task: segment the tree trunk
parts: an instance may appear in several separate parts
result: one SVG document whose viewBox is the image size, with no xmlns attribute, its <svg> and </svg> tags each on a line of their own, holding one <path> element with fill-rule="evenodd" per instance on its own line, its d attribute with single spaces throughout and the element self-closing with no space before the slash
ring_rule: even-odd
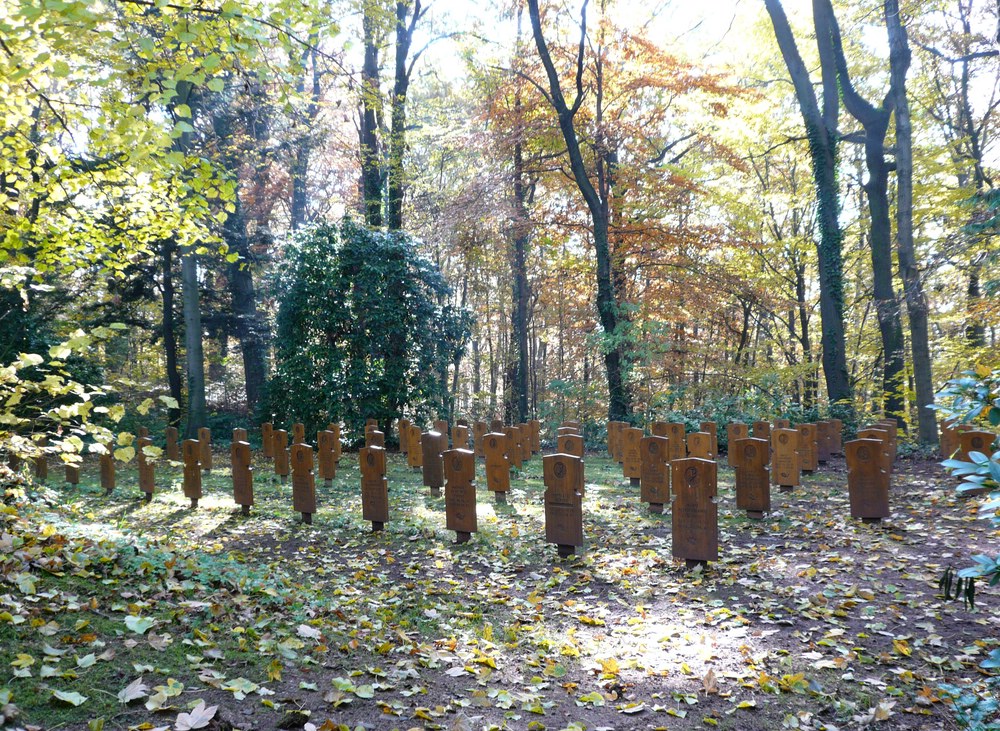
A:
<svg viewBox="0 0 1000 731">
<path fill-rule="evenodd" d="M 373 228 L 379 228 L 383 225 L 382 206 L 384 175 L 382 168 L 378 135 L 381 112 L 381 93 L 379 80 L 378 47 L 376 31 L 376 19 L 371 16 L 371 3 L 365 3 L 363 22 L 364 46 L 364 61 L 361 78 L 361 93 L 362 111 L 359 132 L 360 141 L 362 202 L 365 224 Z"/>
<path fill-rule="evenodd" d="M 902 24 L 898 0 L 885 0 L 884 12 L 890 47 L 890 65 L 896 133 L 897 195 L 897 252 L 909 322 L 914 386 L 917 404 L 918 436 L 920 443 L 933 446 L 939 441 L 935 412 L 929 408 L 934 402 L 932 364 L 929 349 L 928 306 L 916 260 L 913 238 L 913 189 L 912 132 L 906 86 L 906 76 L 911 58 L 906 31 Z"/>
<path fill-rule="evenodd" d="M 401 230 L 403 226 L 403 200 L 405 189 L 405 183 L 403 163 L 406 149 L 405 140 L 406 102 L 412 66 L 407 64 L 415 27 L 422 15 L 421 0 L 413 0 L 412 15 L 408 23 L 409 3 L 401 0 L 396 5 L 396 49 L 393 94 L 391 102 L 391 124 L 389 144 L 387 194 L 387 226 L 389 230 Z"/>
<path fill-rule="evenodd" d="M 803 119 L 811 155 L 814 184 L 816 189 L 820 237 L 817 247 L 819 269 L 822 359 L 829 400 L 848 415 L 853 414 L 852 393 L 847 368 L 845 335 L 843 318 L 844 300 L 842 246 L 842 232 L 839 225 L 839 188 L 837 178 L 837 137 L 838 95 L 835 78 L 824 72 L 823 85 L 823 110 L 821 114 L 807 69 L 798 51 L 795 40 L 780 0 L 765 0 L 781 53 L 792 80 Z M 820 16 L 815 14 L 817 39 L 821 60 L 831 52 L 829 30 L 823 28 Z"/>
<path fill-rule="evenodd" d="M 245 393 L 248 412 L 253 415 L 260 402 L 266 375 L 265 329 L 258 312 L 254 285 L 250 264 L 250 257 L 244 209 L 237 194 L 234 212 L 227 218 L 224 228 L 224 238 L 230 250 L 240 255 L 240 260 L 230 265 L 228 278 L 230 289 L 236 336 L 240 343 L 245 377 Z"/>
<path fill-rule="evenodd" d="M 582 81 L 578 80 L 577 97 L 572 108 L 566 102 L 559 79 L 541 28 L 538 0 L 528 0 L 529 16 L 538 53 L 547 74 L 549 90 L 549 101 L 556 112 L 561 133 L 565 143 L 574 180 L 585 200 L 591 217 L 596 261 L 597 292 L 596 305 L 605 336 L 610 342 L 604 354 L 609 399 L 608 414 L 610 420 L 627 420 L 631 413 L 631 402 L 624 376 L 627 348 L 623 335 L 619 330 L 619 318 L 612 277 L 609 243 L 609 220 L 605 203 L 589 178 L 574 123 L 574 117 L 583 99 Z M 582 55 L 586 47 L 586 25 L 584 16 L 579 47 L 578 68 L 582 68 Z"/>
<path fill-rule="evenodd" d="M 305 111 L 303 129 L 296 148 L 291 171 L 292 183 L 292 191 L 290 209 L 290 226 L 293 231 L 297 230 L 307 223 L 308 193 L 307 185 L 309 165 L 313 144 L 313 126 L 318 114 L 321 89 L 319 68 L 317 64 L 315 50 L 311 48 L 305 52 L 303 59 L 303 76 L 297 84 L 297 92 L 302 95 L 305 90 L 305 65 L 311 61 L 312 73 L 310 101 Z"/>
<path fill-rule="evenodd" d="M 185 434 L 187 438 L 196 438 L 198 429 L 206 425 L 207 415 L 206 405 L 204 359 L 202 337 L 202 325 L 196 255 L 193 248 L 181 253 L 182 273 L 182 299 L 185 330 L 185 348 L 188 391 L 187 423 Z"/>
<path fill-rule="evenodd" d="M 179 428 L 181 419 L 181 406 L 183 402 L 182 381 L 178 365 L 177 342 L 174 321 L 174 305 L 175 293 L 173 275 L 173 263 L 174 241 L 164 240 L 162 251 L 162 334 L 166 363 L 166 372 L 170 396 L 177 402 L 177 407 L 168 408 L 168 424 Z"/>
</svg>

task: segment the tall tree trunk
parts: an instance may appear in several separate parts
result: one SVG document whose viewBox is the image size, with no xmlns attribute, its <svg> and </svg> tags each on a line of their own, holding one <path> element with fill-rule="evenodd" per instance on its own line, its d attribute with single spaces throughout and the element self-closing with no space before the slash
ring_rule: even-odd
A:
<svg viewBox="0 0 1000 731">
<path fill-rule="evenodd" d="M 624 377 L 628 350 L 623 333 L 619 331 L 619 315 L 612 278 L 607 205 L 589 177 L 574 122 L 575 115 L 583 101 L 582 73 L 577 73 L 577 95 L 572 107 L 565 100 L 558 75 L 542 32 L 538 0 L 528 0 L 529 14 L 536 46 L 547 75 L 549 91 L 548 100 L 554 108 L 567 151 L 574 180 L 585 200 L 591 217 L 596 261 L 597 292 L 596 303 L 600 321 L 606 337 L 610 342 L 604 354 L 609 399 L 608 414 L 611 420 L 625 420 L 630 417 L 632 404 Z M 583 57 L 586 47 L 585 1 L 576 68 L 582 69 Z"/>
<path fill-rule="evenodd" d="M 826 70 L 823 75 L 823 110 L 821 114 L 807 69 L 801 57 L 780 0 L 764 0 L 781 53 L 792 80 L 803 119 L 811 155 L 814 184 L 816 189 L 820 238 L 817 247 L 819 268 L 822 360 L 829 401 L 848 414 L 853 414 L 852 393 L 847 367 L 845 334 L 843 317 L 844 301 L 842 246 L 842 233 L 839 223 L 839 188 L 837 178 L 837 122 L 839 106 L 836 78 Z M 817 39 L 821 60 L 832 54 L 829 29 L 823 27 L 820 15 L 814 13 Z M 830 64 L 823 64 L 825 70 Z"/>
<path fill-rule="evenodd" d="M 382 167 L 378 133 L 381 119 L 381 94 L 379 77 L 377 19 L 372 16 L 373 5 L 365 2 L 363 21 L 364 49 L 364 60 L 361 78 L 361 101 L 362 111 L 359 130 L 361 166 L 361 190 L 365 224 L 373 228 L 380 228 L 383 223 L 382 206 L 384 175 Z"/>
<path fill-rule="evenodd" d="M 292 187 L 290 210 L 290 227 L 294 232 L 307 223 L 308 197 L 308 190 L 307 186 L 309 165 L 313 146 L 313 126 L 318 115 L 321 89 L 321 78 L 317 61 L 317 54 L 313 48 L 308 48 L 303 57 L 303 75 L 297 83 L 297 92 L 302 95 L 305 91 L 306 77 L 306 66 L 311 63 L 311 90 L 310 99 L 304 114 L 302 129 L 295 152 L 291 171 Z"/>
<path fill-rule="evenodd" d="M 185 432 L 186 438 L 196 438 L 198 428 L 205 426 L 207 420 L 204 359 L 202 336 L 203 336 L 196 254 L 192 248 L 181 253 L 182 277 L 182 299 L 185 330 L 185 344 L 188 393 L 187 423 Z"/>
<path fill-rule="evenodd" d="M 896 238 L 900 275 L 903 282 L 909 325 L 914 386 L 917 405 L 918 437 L 921 444 L 936 445 L 938 440 L 935 412 L 929 408 L 934 402 L 932 366 L 929 348 L 928 306 L 916 260 L 913 236 L 913 188 L 912 131 L 906 87 L 906 79 L 911 57 L 906 30 L 902 24 L 898 0 L 885 0 L 884 12 L 890 47 L 890 67 L 896 130 L 897 224 Z"/>
<path fill-rule="evenodd" d="M 406 111 L 406 103 L 411 74 L 416 57 L 410 63 L 409 56 L 414 30 L 423 13 L 420 0 L 412 0 L 412 15 L 410 15 L 410 2 L 400 0 L 396 5 L 396 46 L 393 94 L 391 102 L 391 124 L 389 144 L 387 194 L 387 227 L 391 230 L 401 230 L 403 226 L 403 201 L 405 189 L 404 169 L 403 165 L 406 147 L 405 139 Z"/>
<path fill-rule="evenodd" d="M 253 281 L 244 209 L 237 194 L 234 212 L 227 218 L 224 228 L 224 238 L 230 250 L 240 255 L 240 259 L 230 265 L 228 278 L 232 301 L 236 337 L 239 341 L 244 365 L 246 403 L 250 414 L 254 414 L 260 402 L 266 375 L 265 329 L 258 312 L 255 289 Z"/>
<path fill-rule="evenodd" d="M 174 321 L 174 306 L 175 293 L 173 276 L 173 255 L 175 246 L 173 240 L 164 240 L 162 246 L 162 334 L 166 365 L 166 372 L 170 396 L 176 401 L 177 406 L 168 409 L 168 424 L 179 428 L 181 420 L 181 405 L 183 401 L 182 383 L 177 354 L 177 342 Z"/>
<path fill-rule="evenodd" d="M 817 34 L 821 21 L 828 34 L 833 51 L 833 59 L 845 106 L 849 112 L 863 127 L 865 160 L 868 178 L 864 185 L 870 217 L 869 244 L 873 268 L 873 293 L 883 349 L 883 373 L 882 394 L 884 411 L 904 427 L 905 402 L 903 395 L 905 374 L 904 341 L 899 308 L 892 282 L 892 239 L 888 193 L 889 165 L 884 152 L 891 112 L 890 101 L 896 91 L 892 87 L 879 107 L 874 106 L 857 92 L 850 77 L 837 20 L 830 0 L 816 0 L 814 4 L 817 17 Z"/>
</svg>

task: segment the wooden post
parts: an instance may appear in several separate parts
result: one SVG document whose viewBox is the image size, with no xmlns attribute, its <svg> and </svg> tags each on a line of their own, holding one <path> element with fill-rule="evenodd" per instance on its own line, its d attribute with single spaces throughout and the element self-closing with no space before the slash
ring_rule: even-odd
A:
<svg viewBox="0 0 1000 731">
<path fill-rule="evenodd" d="M 409 426 L 408 443 L 408 452 L 407 457 L 408 465 L 411 469 L 418 470 L 422 469 L 423 463 L 423 457 L 422 434 L 419 427 L 415 425 Z"/>
<path fill-rule="evenodd" d="M 199 455 L 199 461 L 202 469 L 206 474 L 210 472 L 212 467 L 211 432 L 207 427 L 202 427 L 198 429 Z"/>
<path fill-rule="evenodd" d="M 319 472 L 320 477 L 324 480 L 324 487 L 331 487 L 336 475 L 336 470 L 337 464 L 334 458 L 334 446 L 335 436 L 333 432 L 329 430 L 323 430 L 317 434 L 317 445 Z"/>
<path fill-rule="evenodd" d="M 543 457 L 543 475 L 546 488 L 544 496 L 546 542 L 557 544 L 559 556 L 565 557 L 573 554 L 577 546 L 583 546 L 582 496 L 579 492 L 581 460 L 572 455 L 558 453 Z"/>
<path fill-rule="evenodd" d="M 742 438 L 730 444 L 730 455 L 736 454 L 736 474 L 735 487 L 737 508 L 746 510 L 749 518 L 758 520 L 771 510 L 770 497 L 770 482 L 767 465 L 770 459 L 770 445 L 768 440 L 757 438 Z"/>
<path fill-rule="evenodd" d="M 665 505 L 670 503 L 670 481 L 669 438 L 661 436 L 648 436 L 641 439 L 641 472 L 640 497 L 641 501 L 649 504 L 649 511 L 653 513 L 662 514 Z"/>
<path fill-rule="evenodd" d="M 688 568 L 718 560 L 718 508 L 715 500 L 717 493 L 717 468 L 715 462 L 698 458 L 688 458 L 672 462 L 672 485 L 674 497 L 672 512 L 672 551 L 674 557 L 684 559 Z"/>
<path fill-rule="evenodd" d="M 148 460 L 144 450 L 153 444 L 149 438 L 139 438 L 136 443 L 136 451 L 140 492 L 144 494 L 146 502 L 150 502 L 155 489 L 154 464 Z"/>
<path fill-rule="evenodd" d="M 297 443 L 291 447 L 293 509 L 301 514 L 303 523 L 312 524 L 312 516 L 316 511 L 316 498 L 313 449 L 309 444 Z"/>
<path fill-rule="evenodd" d="M 736 441 L 750 437 L 748 427 L 745 423 L 733 422 L 726 425 L 727 441 L 727 462 L 730 467 L 736 467 L 736 453 L 733 448 Z"/>
<path fill-rule="evenodd" d="M 473 483 L 475 479 L 475 454 L 470 450 L 458 448 L 443 452 L 443 461 L 446 480 L 445 492 L 446 528 L 456 532 L 456 543 L 464 543 L 470 541 L 472 533 L 478 531 L 475 487 Z"/>
<path fill-rule="evenodd" d="M 254 503 L 252 455 L 250 444 L 245 440 L 231 442 L 231 469 L 233 486 L 234 500 L 241 508 L 242 514 L 248 516 Z"/>
<path fill-rule="evenodd" d="M 816 425 L 811 423 L 797 425 L 797 431 L 799 435 L 798 448 L 800 460 L 800 467 L 802 472 L 808 474 L 815 472 L 818 467 L 818 459 L 816 437 Z"/>
<path fill-rule="evenodd" d="M 711 434 L 707 432 L 695 432 L 687 435 L 687 456 L 707 460 L 711 460 L 712 451 L 711 449 L 712 441 Z"/>
<path fill-rule="evenodd" d="M 642 445 L 643 433 L 642 429 L 627 427 L 622 432 L 623 445 L 622 450 L 623 461 L 622 465 L 624 477 L 630 480 L 630 487 L 640 487 L 642 471 Z"/>
<path fill-rule="evenodd" d="M 265 458 L 273 458 L 274 454 L 273 449 L 273 433 L 274 431 L 272 422 L 265 422 L 261 425 L 262 445 L 262 453 Z"/>
<path fill-rule="evenodd" d="M 187 439 L 182 442 L 182 456 L 184 464 L 183 471 L 183 494 L 190 500 L 191 508 L 197 508 L 199 500 L 202 496 L 202 480 L 199 460 L 201 453 L 200 440 Z"/>
<path fill-rule="evenodd" d="M 700 423 L 700 431 L 710 434 L 711 439 L 710 450 L 711 459 L 714 460 L 718 454 L 717 424 L 713 421 L 706 421 Z"/>
<path fill-rule="evenodd" d="M 487 482 L 487 489 L 494 493 L 494 499 L 497 504 L 505 504 L 507 500 L 507 494 L 510 490 L 510 463 L 507 454 L 507 438 L 505 434 L 491 432 L 484 435 L 483 443 Z"/>
<path fill-rule="evenodd" d="M 385 451 L 382 447 L 373 447 L 362 448 L 359 453 L 363 515 L 363 520 L 372 522 L 372 532 L 383 531 L 385 523 L 389 521 L 388 489 L 385 474 L 386 470 Z M 411 439 L 409 443 L 410 453 L 420 451 Z M 418 427 L 411 427 L 419 432 Z"/>
<path fill-rule="evenodd" d="M 801 483 L 800 472 L 800 459 L 798 451 L 798 444 L 799 436 L 796 429 L 774 428 L 771 433 L 771 444 L 773 452 L 771 475 L 773 484 L 777 485 L 781 491 L 786 492 L 790 491 Z"/>
<path fill-rule="evenodd" d="M 889 517 L 888 490 L 888 483 L 883 467 L 885 460 L 883 454 L 885 446 L 882 440 L 876 439 L 861 438 L 846 443 L 845 448 L 848 471 L 848 484 L 851 514 L 853 518 L 859 518 L 868 523 L 879 522 L 884 518 Z"/>
<path fill-rule="evenodd" d="M 421 444 L 423 455 L 422 472 L 423 484 L 429 488 L 431 496 L 440 497 L 442 488 L 444 484 L 444 471 L 442 458 L 448 435 L 432 430 L 421 435 Z"/>
<path fill-rule="evenodd" d="M 290 471 L 288 447 L 288 433 L 284 430 L 275 430 L 273 433 L 272 446 L 275 474 L 279 477 L 281 484 L 286 484 Z"/>
</svg>

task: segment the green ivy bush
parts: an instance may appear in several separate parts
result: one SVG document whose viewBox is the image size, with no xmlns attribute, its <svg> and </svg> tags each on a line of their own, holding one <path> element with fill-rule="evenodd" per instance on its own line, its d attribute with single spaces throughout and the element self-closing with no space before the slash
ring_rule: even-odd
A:
<svg viewBox="0 0 1000 731">
<path fill-rule="evenodd" d="M 343 421 L 349 432 L 360 433 L 366 418 L 375 417 L 383 428 L 405 413 L 422 421 L 436 412 L 447 416 L 449 365 L 463 352 L 471 334 L 472 314 L 452 304 L 452 292 L 437 266 L 418 252 L 418 243 L 406 233 L 372 230 L 346 217 L 339 223 L 318 225 L 299 235 L 290 247 L 275 290 L 279 305 L 275 351 L 275 372 L 268 385 L 263 414 L 282 424 L 302 421 L 310 434 L 332 421 Z"/>
</svg>

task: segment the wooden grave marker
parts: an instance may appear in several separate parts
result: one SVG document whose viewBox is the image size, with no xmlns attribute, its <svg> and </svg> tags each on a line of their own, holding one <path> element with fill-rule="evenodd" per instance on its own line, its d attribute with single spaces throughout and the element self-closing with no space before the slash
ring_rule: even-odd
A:
<svg viewBox="0 0 1000 731">
<path fill-rule="evenodd" d="M 171 426 L 166 429 L 166 453 L 168 460 L 175 461 L 181 461 L 181 457 L 179 445 L 179 433 L 176 427 Z"/>
<path fill-rule="evenodd" d="M 628 423 L 621 421 L 614 422 L 615 435 L 613 460 L 623 465 L 624 459 L 624 435 L 625 429 L 629 427 Z"/>
<path fill-rule="evenodd" d="M 372 522 L 372 532 L 382 531 L 389 518 L 388 488 L 386 477 L 386 466 L 385 449 L 378 447 L 364 447 L 359 453 L 363 514 L 363 520 Z M 410 447 L 412 451 L 421 451 L 410 441 Z M 411 431 L 416 428 L 419 433 L 419 427 L 412 426 Z"/>
<path fill-rule="evenodd" d="M 485 436 L 488 432 L 488 426 L 486 422 L 481 420 L 474 422 L 472 429 L 474 453 L 478 459 L 485 456 L 484 445 L 484 440 Z"/>
<path fill-rule="evenodd" d="M 993 451 L 992 447 L 996 437 L 994 433 L 982 430 L 977 430 L 976 429 L 959 432 L 959 452 L 956 456 L 963 461 L 971 461 L 970 452 L 979 452 L 991 458 Z"/>
<path fill-rule="evenodd" d="M 818 464 L 826 464 L 829 460 L 831 453 L 830 425 L 828 421 L 824 420 L 819 420 L 815 422 L 816 430 L 817 454 L 817 460 Z"/>
<path fill-rule="evenodd" d="M 579 434 L 578 430 L 574 427 L 561 426 L 557 428 L 557 437 L 570 434 Z"/>
<path fill-rule="evenodd" d="M 642 472 L 642 449 L 643 429 L 628 427 L 622 432 L 623 446 L 623 476 L 628 478 L 632 487 L 640 487 Z"/>
<path fill-rule="evenodd" d="M 654 421 L 650 423 L 649 428 L 650 434 L 654 436 L 667 437 L 669 440 L 669 426 L 667 422 L 661 421 Z"/>
<path fill-rule="evenodd" d="M 423 462 L 422 432 L 418 426 L 411 424 L 407 440 L 409 448 L 407 455 L 407 461 L 408 465 L 411 469 L 418 470 L 422 468 Z"/>
<path fill-rule="evenodd" d="M 145 495 L 146 502 L 150 501 L 155 489 L 154 464 L 147 456 L 144 451 L 146 447 L 152 446 L 152 442 L 148 437 L 138 439 L 136 443 L 136 451 L 139 485 L 140 491 Z"/>
<path fill-rule="evenodd" d="M 341 430 L 340 424 L 330 422 L 327 426 L 326 430 L 334 433 L 333 446 L 334 463 L 339 465 L 342 455 Z"/>
<path fill-rule="evenodd" d="M 760 420 L 758 421 L 754 421 L 752 425 L 752 438 L 765 439 L 770 445 L 771 422 Z"/>
<path fill-rule="evenodd" d="M 183 476 L 183 493 L 190 501 L 191 508 L 198 508 L 198 502 L 202 496 L 202 483 L 201 468 L 199 460 L 201 453 L 201 444 L 199 440 L 187 439 L 182 442 Z"/>
<path fill-rule="evenodd" d="M 252 452 L 249 442 L 244 439 L 232 441 L 230 452 L 234 502 L 241 506 L 241 513 L 246 516 L 250 515 L 251 508 L 254 503 Z"/>
<path fill-rule="evenodd" d="M 149 428 L 145 426 L 140 426 L 137 430 L 137 438 L 149 438 Z"/>
<path fill-rule="evenodd" d="M 202 469 L 206 474 L 210 472 L 212 467 L 211 433 L 209 428 L 205 427 L 198 428 L 199 456 L 199 461 Z"/>
<path fill-rule="evenodd" d="M 503 421 L 499 419 L 493 419 L 490 424 L 489 431 L 492 433 L 503 433 L 505 427 Z"/>
<path fill-rule="evenodd" d="M 894 467 L 892 453 L 890 432 L 886 429 L 882 427 L 886 426 L 881 424 L 876 427 L 871 426 L 857 430 L 857 439 L 873 439 L 879 441 L 882 445 L 880 454 L 881 460 L 881 468 L 886 490 L 888 490 L 891 480 L 891 475 Z"/>
<path fill-rule="evenodd" d="M 312 446 L 302 443 L 295 443 L 291 449 L 293 510 L 301 514 L 303 523 L 312 524 L 312 516 L 316 511 L 316 496 L 314 468 L 314 456 Z"/>
<path fill-rule="evenodd" d="M 541 421 L 537 419 L 533 419 L 528 422 L 529 426 L 531 449 L 533 454 L 541 454 Z"/>
<path fill-rule="evenodd" d="M 80 478 L 80 466 L 68 463 L 65 464 L 65 480 L 67 484 L 75 486 L 79 484 Z"/>
<path fill-rule="evenodd" d="M 334 458 L 334 446 L 335 436 L 333 432 L 329 430 L 322 430 L 317 435 L 317 455 L 318 469 L 320 478 L 324 480 L 324 487 L 331 487 L 336 475 L 337 462 Z"/>
<path fill-rule="evenodd" d="M 422 456 L 422 472 L 423 484 L 430 489 L 430 494 L 435 497 L 441 497 L 441 489 L 444 485 L 444 469 L 441 455 L 446 449 L 447 435 L 432 430 L 422 434 L 421 438 Z"/>
<path fill-rule="evenodd" d="M 292 428 L 291 437 L 293 445 L 305 443 L 305 428 L 303 423 L 293 423 Z"/>
<path fill-rule="evenodd" d="M 687 453 L 689 457 L 707 460 L 711 460 L 712 451 L 711 448 L 712 443 L 711 434 L 707 432 L 695 432 L 687 435 Z"/>
<path fill-rule="evenodd" d="M 667 425 L 667 436 L 669 440 L 670 454 L 670 461 L 686 458 L 687 454 L 685 427 L 683 423 L 675 422 L 669 422 Z"/>
<path fill-rule="evenodd" d="M 465 425 L 456 423 L 452 428 L 452 443 L 453 449 L 467 449 L 469 441 L 469 427 Z"/>
<path fill-rule="evenodd" d="M 529 427 L 527 423 L 522 423 L 516 426 L 519 432 L 519 440 L 521 451 L 522 463 L 530 461 L 532 455 L 531 442 L 531 436 Z"/>
<path fill-rule="evenodd" d="M 843 423 L 841 419 L 835 418 L 828 419 L 831 425 L 830 431 L 831 441 L 831 454 L 836 455 L 843 455 Z"/>
<path fill-rule="evenodd" d="M 376 446 L 385 448 L 385 436 L 383 432 L 377 429 L 366 429 L 366 442 L 365 446 Z"/>
<path fill-rule="evenodd" d="M 649 505 L 649 511 L 653 513 L 662 514 L 665 505 L 670 503 L 670 481 L 669 438 L 661 436 L 650 436 L 642 438 L 640 447 L 641 451 L 641 467 L 640 500 Z"/>
<path fill-rule="evenodd" d="M 583 437 L 578 434 L 569 434 L 558 438 L 557 443 L 557 452 L 574 456 L 580 458 L 578 491 L 582 497 L 585 493 L 585 468 L 586 466 L 584 461 L 585 445 Z"/>
<path fill-rule="evenodd" d="M 853 518 L 859 518 L 868 523 L 880 522 L 884 518 L 889 517 L 888 488 L 888 477 L 883 468 L 885 461 L 885 443 L 880 439 L 859 438 L 845 444 L 846 457 L 848 472 L 848 484 L 851 514 Z"/>
<path fill-rule="evenodd" d="M 507 437 L 505 433 L 488 432 L 483 439 L 487 485 L 487 489 L 493 493 L 496 504 L 503 504 L 507 502 L 507 494 L 510 490 L 510 463 L 507 454 Z"/>
<path fill-rule="evenodd" d="M 508 439 L 507 450 L 508 459 L 513 466 L 520 470 L 523 466 L 522 449 L 519 441 L 520 437 L 519 430 L 515 427 L 505 427 L 504 432 Z"/>
<path fill-rule="evenodd" d="M 733 448 L 734 443 L 741 439 L 745 439 L 749 437 L 749 428 L 745 423 L 733 422 L 726 425 L 727 437 L 727 462 L 730 467 L 736 467 L 735 459 L 736 453 Z"/>
<path fill-rule="evenodd" d="M 774 419 L 772 427 L 774 429 L 788 429 L 792 428 L 790 420 L 786 419 Z"/>
<path fill-rule="evenodd" d="M 456 543 L 464 543 L 469 541 L 472 533 L 478 531 L 475 486 L 475 453 L 466 449 L 458 448 L 446 451 L 443 455 L 444 468 L 446 481 L 445 490 L 446 529 L 456 531 Z"/>
<path fill-rule="evenodd" d="M 758 520 L 771 510 L 770 497 L 770 478 L 767 466 L 770 459 L 770 445 L 768 440 L 754 437 L 737 440 L 733 447 L 737 454 L 737 461 L 735 487 L 737 508 L 746 510 L 749 518 Z"/>
<path fill-rule="evenodd" d="M 378 428 L 378 422 L 376 418 L 370 417 L 366 418 L 365 425 L 366 428 L 371 427 Z"/>
<path fill-rule="evenodd" d="M 898 422 L 894 419 L 882 419 L 875 422 L 876 428 L 881 428 L 888 432 L 889 438 L 888 442 L 891 455 L 889 462 L 894 463 L 896 458 L 898 443 Z"/>
<path fill-rule="evenodd" d="M 116 486 L 116 468 L 113 455 L 114 447 L 114 442 L 108 442 L 105 446 L 106 452 L 100 455 L 99 461 L 101 485 L 104 491 L 105 495 L 110 495 L 114 490 Z M 152 492 L 143 494 L 145 501 L 148 502 L 152 499 Z"/>
<path fill-rule="evenodd" d="M 711 437 L 711 459 L 715 459 L 719 452 L 718 448 L 717 429 L 717 424 L 713 421 L 706 421 L 700 423 L 700 431 L 709 433 Z"/>
<path fill-rule="evenodd" d="M 582 496 L 578 489 L 582 464 L 580 459 L 572 455 L 558 453 L 543 457 L 543 477 L 546 488 L 544 495 L 546 542 L 557 544 L 559 556 L 565 557 L 575 553 L 575 547 L 583 545 Z"/>
<path fill-rule="evenodd" d="M 288 433 L 284 430 L 275 430 L 273 433 L 272 446 L 275 474 L 279 477 L 281 484 L 286 484 L 290 471 L 288 447 Z"/>
<path fill-rule="evenodd" d="M 248 442 L 248 431 L 244 428 L 234 428 L 233 431 L 232 441 L 239 441 Z"/>
<path fill-rule="evenodd" d="M 781 491 L 786 492 L 801 484 L 800 469 L 800 457 L 798 451 L 799 434 L 797 430 L 788 428 L 774 428 L 771 433 L 771 443 L 773 454 L 771 472 L 772 483 L 778 486 Z"/>
<path fill-rule="evenodd" d="M 401 454 L 407 454 L 409 449 L 408 442 L 409 427 L 411 423 L 409 419 L 405 418 L 400 418 L 397 423 L 399 446 L 399 450 Z"/>
<path fill-rule="evenodd" d="M 615 454 L 615 425 L 617 422 L 609 420 L 606 427 L 607 435 L 607 448 L 608 456 L 613 459 Z M 558 428 L 557 430 L 557 439 L 558 437 Z"/>
<path fill-rule="evenodd" d="M 262 447 L 262 453 L 265 458 L 273 458 L 274 454 L 273 449 L 273 435 L 274 431 L 272 422 L 265 422 L 261 424 Z"/>
<path fill-rule="evenodd" d="M 447 420 L 439 419 L 434 421 L 434 431 L 438 432 L 438 434 L 442 435 L 445 441 L 443 451 L 447 449 L 448 447 L 447 441 L 449 436 L 449 425 Z"/>
<path fill-rule="evenodd" d="M 688 568 L 711 561 L 718 561 L 718 508 L 715 500 L 717 492 L 717 471 L 716 462 L 699 458 L 688 458 L 672 462 L 672 490 L 674 497 L 672 508 L 672 556 L 684 559 Z"/>
<path fill-rule="evenodd" d="M 562 427 L 568 427 L 576 429 L 576 433 L 580 433 L 582 427 L 582 423 L 578 420 L 564 420 L 561 424 Z"/>
<path fill-rule="evenodd" d="M 797 431 L 799 435 L 798 449 L 800 457 L 800 468 L 803 473 L 810 474 L 816 471 L 818 467 L 818 457 L 816 433 L 816 425 L 811 423 L 797 425 Z"/>
<path fill-rule="evenodd" d="M 942 457 L 946 459 L 950 458 L 960 449 L 959 433 L 956 428 L 957 424 L 955 419 L 948 419 L 940 421 L 940 449 Z"/>
</svg>

